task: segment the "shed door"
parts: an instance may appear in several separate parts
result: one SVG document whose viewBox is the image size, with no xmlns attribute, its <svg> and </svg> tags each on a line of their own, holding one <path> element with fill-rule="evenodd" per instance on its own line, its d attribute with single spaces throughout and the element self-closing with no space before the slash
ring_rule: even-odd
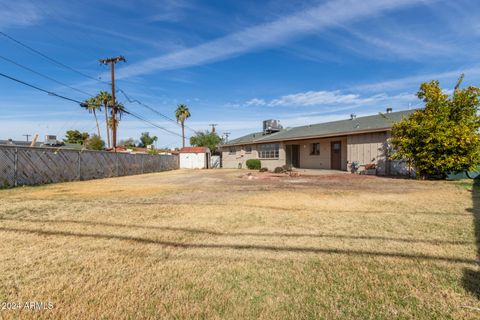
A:
<svg viewBox="0 0 480 320">
<path fill-rule="evenodd" d="M 331 144 L 331 169 L 337 170 L 341 170 L 342 168 L 341 155 L 341 141 L 332 141 Z"/>
</svg>

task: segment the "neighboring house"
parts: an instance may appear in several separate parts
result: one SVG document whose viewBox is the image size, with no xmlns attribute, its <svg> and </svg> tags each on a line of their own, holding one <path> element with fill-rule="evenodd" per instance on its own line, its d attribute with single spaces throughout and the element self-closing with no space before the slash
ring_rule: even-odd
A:
<svg viewBox="0 0 480 320">
<path fill-rule="evenodd" d="M 302 169 L 330 169 L 347 171 L 353 171 L 356 165 L 360 166 L 359 171 L 365 170 L 365 166 L 375 168 L 374 173 L 382 175 L 389 174 L 396 174 L 401 172 L 388 172 L 392 168 L 402 171 L 397 162 L 394 166 L 388 165 L 386 155 L 387 143 L 393 123 L 411 114 L 415 110 L 393 112 L 388 108 L 387 113 L 372 116 L 358 117 L 352 115 L 350 119 L 283 129 L 280 126 L 278 130 L 267 130 L 264 121 L 264 131 L 254 133 L 229 141 L 221 146 L 222 156 L 222 164 L 224 168 L 246 168 L 245 162 L 249 159 L 261 159 L 262 165 L 270 170 L 286 165 Z"/>
<path fill-rule="evenodd" d="M 209 168 L 210 158 L 211 156 L 210 149 L 206 147 L 183 147 L 179 152 L 180 157 L 179 158 L 180 164 L 180 168 L 191 169 L 205 169 Z"/>
</svg>

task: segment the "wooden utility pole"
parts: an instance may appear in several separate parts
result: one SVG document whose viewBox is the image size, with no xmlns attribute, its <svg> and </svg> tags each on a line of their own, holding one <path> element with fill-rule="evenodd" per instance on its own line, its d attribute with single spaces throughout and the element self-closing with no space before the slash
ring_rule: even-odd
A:
<svg viewBox="0 0 480 320">
<path fill-rule="evenodd" d="M 24 134 L 22 135 L 26 137 L 26 142 L 29 142 L 29 137 L 32 135 L 28 134 Z"/>
<path fill-rule="evenodd" d="M 111 115 L 112 113 L 112 143 L 114 151 L 116 152 L 117 124 L 116 115 L 117 111 L 115 97 L 115 82 L 114 67 L 116 63 L 121 61 L 126 62 L 126 59 L 122 56 L 118 56 L 111 58 L 99 59 L 100 63 L 107 65 L 110 64 L 111 70 L 111 80 L 112 102 L 112 107 L 111 105 L 112 110 Z"/>
<path fill-rule="evenodd" d="M 215 130 L 215 126 L 219 125 L 217 124 L 209 124 L 212 128 L 212 133 L 213 133 L 217 132 Z"/>
</svg>

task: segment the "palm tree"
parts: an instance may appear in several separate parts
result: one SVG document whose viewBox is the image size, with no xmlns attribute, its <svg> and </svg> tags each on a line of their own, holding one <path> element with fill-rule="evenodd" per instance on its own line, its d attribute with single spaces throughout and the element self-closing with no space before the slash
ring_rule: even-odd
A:
<svg viewBox="0 0 480 320">
<path fill-rule="evenodd" d="M 96 110 L 100 110 L 101 112 L 101 107 L 96 98 L 90 98 L 85 101 L 85 102 L 81 104 L 81 107 L 87 110 L 88 110 L 89 113 L 93 113 L 95 120 L 98 133 L 98 136 L 101 137 L 100 132 L 100 130 L 97 117 L 96 114 Z"/>
<path fill-rule="evenodd" d="M 179 104 L 176 109 L 175 114 L 177 121 L 177 123 L 180 122 L 182 127 L 182 146 L 185 147 L 185 141 L 184 124 L 185 120 L 191 116 L 190 112 L 187 106 L 183 104 Z"/>
<path fill-rule="evenodd" d="M 95 98 L 102 104 L 105 112 L 105 123 L 106 127 L 107 139 L 108 148 L 112 147 L 111 146 L 110 139 L 110 130 L 108 113 L 108 109 L 111 105 L 112 98 L 111 94 L 105 91 L 100 91 Z"/>
</svg>

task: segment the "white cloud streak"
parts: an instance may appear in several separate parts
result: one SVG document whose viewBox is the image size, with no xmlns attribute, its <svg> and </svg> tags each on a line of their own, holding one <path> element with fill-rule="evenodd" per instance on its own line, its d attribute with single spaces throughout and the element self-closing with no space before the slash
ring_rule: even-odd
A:
<svg viewBox="0 0 480 320">
<path fill-rule="evenodd" d="M 19 1 L 2 1 L 1 5 L 0 16 L 0 30 L 10 27 L 29 26 L 39 22 L 43 18 L 38 7 L 30 2 L 21 0 Z"/>
<path fill-rule="evenodd" d="M 271 22 L 258 25 L 194 47 L 185 49 L 153 58 L 119 69 L 118 78 L 124 78 L 146 74 L 161 70 L 181 68 L 214 62 L 262 48 L 270 47 L 288 41 L 301 35 L 319 31 L 339 25 L 346 24 L 390 11 L 425 2 L 427 0 L 366 0 L 362 1 L 352 0 L 338 0 L 328 2 L 323 4 Z"/>
<path fill-rule="evenodd" d="M 478 80 L 480 76 L 480 66 L 467 67 L 467 68 L 435 73 L 422 74 L 401 78 L 373 83 L 362 84 L 354 86 L 352 89 L 357 90 L 373 92 L 384 91 L 391 91 L 398 90 L 413 86 L 417 89 L 421 83 L 433 80 L 456 81 L 462 72 L 463 74 L 464 72 L 466 80 Z"/>
<path fill-rule="evenodd" d="M 257 106 L 280 107 L 335 107 L 337 112 L 339 107 L 343 110 L 350 109 L 362 106 L 367 106 L 387 104 L 394 104 L 399 105 L 411 103 L 417 99 L 412 93 L 402 93 L 394 95 L 390 95 L 383 93 L 373 95 L 364 97 L 358 94 L 348 93 L 343 93 L 339 90 L 334 91 L 309 91 L 285 95 L 278 98 L 267 101 L 263 99 L 255 98 L 244 103 L 245 106 Z"/>
</svg>

